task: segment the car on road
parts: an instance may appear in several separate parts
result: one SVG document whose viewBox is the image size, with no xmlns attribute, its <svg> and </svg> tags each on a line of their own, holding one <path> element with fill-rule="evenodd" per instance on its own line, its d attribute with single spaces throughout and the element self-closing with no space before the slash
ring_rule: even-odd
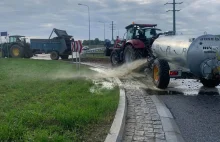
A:
<svg viewBox="0 0 220 142">
<path fill-rule="evenodd" d="M 87 46 L 85 46 L 81 49 L 84 50 L 89 50 L 89 47 Z"/>
</svg>

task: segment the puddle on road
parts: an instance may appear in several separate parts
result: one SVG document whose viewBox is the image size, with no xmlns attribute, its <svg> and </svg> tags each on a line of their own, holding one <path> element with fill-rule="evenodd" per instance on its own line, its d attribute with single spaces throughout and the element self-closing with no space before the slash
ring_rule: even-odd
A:
<svg viewBox="0 0 220 142">
<path fill-rule="evenodd" d="M 208 88 L 202 87 L 198 90 L 178 90 L 172 89 L 174 90 L 167 88 L 169 89 L 164 90 L 145 88 L 141 88 L 144 90 L 149 94 L 152 95 L 178 95 L 193 96 L 205 95 L 212 96 L 219 96 L 220 94 L 219 95 L 219 90 L 216 88 Z"/>
</svg>

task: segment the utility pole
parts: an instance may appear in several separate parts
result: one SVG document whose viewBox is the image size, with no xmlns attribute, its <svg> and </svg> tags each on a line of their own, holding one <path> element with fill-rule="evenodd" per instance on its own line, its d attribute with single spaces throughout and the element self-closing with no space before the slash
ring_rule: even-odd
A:
<svg viewBox="0 0 220 142">
<path fill-rule="evenodd" d="M 173 6 L 173 10 L 169 10 L 165 12 L 173 11 L 173 34 L 176 35 L 176 11 L 180 11 L 181 10 L 176 10 L 176 6 L 175 8 L 176 4 L 181 4 L 184 2 L 176 3 L 175 0 L 173 0 L 173 3 L 167 3 L 163 5 L 172 4 Z"/>
<path fill-rule="evenodd" d="M 114 27 L 114 23 L 113 20 L 111 25 L 112 35 L 112 40 L 114 40 L 114 34 L 113 36 L 114 33 L 114 29 L 115 31 Z"/>
<path fill-rule="evenodd" d="M 90 10 L 88 5 L 83 4 L 79 3 L 78 5 L 85 6 L 88 8 L 88 14 L 89 28 L 89 47 L 91 45 L 90 36 Z"/>
<path fill-rule="evenodd" d="M 104 24 L 104 42 L 105 40 L 105 22 L 99 21 L 99 22 Z"/>
</svg>

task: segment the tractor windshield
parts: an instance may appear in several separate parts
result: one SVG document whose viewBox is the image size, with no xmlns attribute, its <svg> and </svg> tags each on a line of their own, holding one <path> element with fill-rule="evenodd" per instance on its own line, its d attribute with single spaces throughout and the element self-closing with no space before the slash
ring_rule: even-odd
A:
<svg viewBox="0 0 220 142">
<path fill-rule="evenodd" d="M 18 42 L 25 42 L 25 37 L 13 36 L 12 35 L 9 39 L 9 43 Z"/>
</svg>

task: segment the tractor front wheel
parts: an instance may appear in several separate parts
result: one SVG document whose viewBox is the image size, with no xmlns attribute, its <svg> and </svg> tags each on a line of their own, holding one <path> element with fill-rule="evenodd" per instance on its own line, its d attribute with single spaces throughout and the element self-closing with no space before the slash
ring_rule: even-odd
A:
<svg viewBox="0 0 220 142">
<path fill-rule="evenodd" d="M 153 81 L 157 88 L 163 89 L 167 88 L 168 85 L 170 81 L 169 71 L 170 69 L 169 65 L 167 61 L 162 59 L 156 59 L 153 64 Z"/>
<path fill-rule="evenodd" d="M 53 60 L 58 60 L 59 59 L 59 55 L 57 51 L 52 51 L 50 54 L 50 58 Z"/>
<path fill-rule="evenodd" d="M 14 45 L 12 45 L 10 49 L 10 54 L 12 58 L 23 58 L 24 56 L 24 51 L 23 47 L 16 44 Z"/>
<path fill-rule="evenodd" d="M 120 63 L 120 61 L 118 53 L 116 51 L 112 51 L 110 58 L 112 66 L 114 66 L 114 67 L 119 65 Z"/>
</svg>

